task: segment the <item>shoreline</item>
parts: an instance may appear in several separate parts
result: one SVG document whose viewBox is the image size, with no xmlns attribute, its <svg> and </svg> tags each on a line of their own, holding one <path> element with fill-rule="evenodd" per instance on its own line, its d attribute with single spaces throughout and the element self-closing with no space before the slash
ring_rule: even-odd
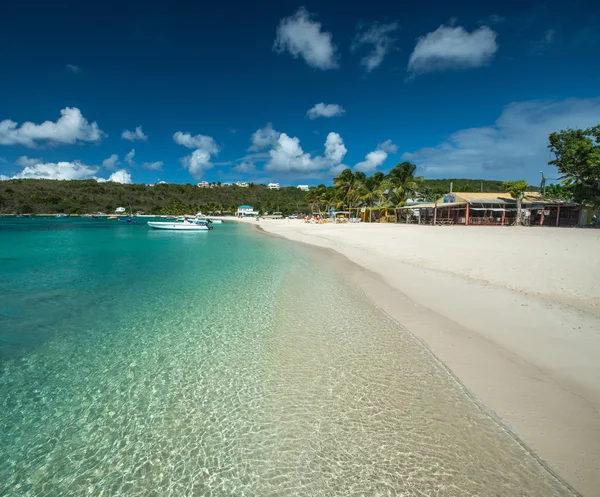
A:
<svg viewBox="0 0 600 497">
<path fill-rule="evenodd" d="M 309 225 L 301 222 L 241 220 L 267 234 L 310 245 L 333 250 L 361 268 L 354 279 L 366 297 L 408 331 L 430 351 L 459 382 L 476 402 L 482 405 L 553 474 L 582 495 L 592 495 L 600 485 L 600 368 L 595 360 L 600 350 L 600 324 L 596 307 L 580 302 L 575 307 L 569 299 L 561 304 L 542 292 L 534 293 L 525 288 L 509 288 L 479 278 L 459 277 L 451 272 L 421 265 L 412 265 L 393 257 L 387 257 L 373 247 L 382 239 L 365 236 L 364 232 L 403 230 L 404 226 L 356 225 L 348 234 L 347 225 Z M 464 232 L 454 229 L 434 228 L 446 240 Z M 408 227 L 412 234 L 423 227 Z M 482 230 L 477 226 L 466 231 Z"/>
</svg>

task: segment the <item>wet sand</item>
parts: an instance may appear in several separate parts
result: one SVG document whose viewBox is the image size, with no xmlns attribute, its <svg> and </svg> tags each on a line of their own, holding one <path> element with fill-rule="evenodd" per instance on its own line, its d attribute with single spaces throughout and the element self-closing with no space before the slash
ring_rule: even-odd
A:
<svg viewBox="0 0 600 497">
<path fill-rule="evenodd" d="M 396 225 L 311 225 L 298 221 L 263 221 L 249 221 L 267 231 L 290 239 L 336 250 L 367 270 L 355 276 L 355 282 L 373 302 L 404 326 L 440 359 L 466 388 L 488 408 L 553 470 L 583 495 L 594 496 L 600 486 L 600 310 L 600 268 L 597 256 L 600 232 L 588 230 L 523 228 L 451 227 L 431 227 Z"/>
</svg>

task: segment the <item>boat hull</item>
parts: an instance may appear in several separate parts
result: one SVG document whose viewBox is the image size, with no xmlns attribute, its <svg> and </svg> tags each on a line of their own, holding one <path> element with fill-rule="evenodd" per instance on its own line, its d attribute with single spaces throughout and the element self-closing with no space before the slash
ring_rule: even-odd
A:
<svg viewBox="0 0 600 497">
<path fill-rule="evenodd" d="M 202 225 L 190 224 L 178 222 L 148 222 L 147 225 L 154 229 L 164 230 L 185 231 L 209 231 L 209 229 L 206 225 Z"/>
</svg>

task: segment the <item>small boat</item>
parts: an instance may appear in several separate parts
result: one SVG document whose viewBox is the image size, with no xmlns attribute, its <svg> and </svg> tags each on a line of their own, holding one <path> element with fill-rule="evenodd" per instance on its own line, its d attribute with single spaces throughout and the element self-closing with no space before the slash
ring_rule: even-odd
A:
<svg viewBox="0 0 600 497">
<path fill-rule="evenodd" d="M 186 220 L 182 222 L 148 222 L 147 225 L 154 229 L 168 230 L 189 231 L 208 231 L 214 229 L 206 223 L 202 222 L 191 222 Z"/>
<path fill-rule="evenodd" d="M 119 222 L 126 223 L 137 223 L 138 221 L 137 219 L 129 218 L 127 219 L 120 219 Z"/>
<path fill-rule="evenodd" d="M 196 217 L 197 220 L 206 222 L 210 224 L 221 224 L 224 222 L 220 219 L 211 218 L 205 217 Z"/>
</svg>

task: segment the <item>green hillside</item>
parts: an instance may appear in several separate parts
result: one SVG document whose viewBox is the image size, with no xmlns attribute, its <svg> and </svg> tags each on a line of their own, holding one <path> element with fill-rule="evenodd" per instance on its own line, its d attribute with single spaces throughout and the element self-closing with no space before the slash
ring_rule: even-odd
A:
<svg viewBox="0 0 600 497">
<path fill-rule="evenodd" d="M 78 214 L 102 212 L 111 213 L 118 207 L 128 207 L 130 201 L 133 212 L 141 210 L 146 213 L 159 214 L 177 214 L 213 211 L 233 212 L 240 204 L 249 204 L 261 211 L 280 211 L 286 214 L 311 211 L 307 194 L 294 187 L 284 187 L 279 190 L 270 190 L 264 185 L 252 185 L 248 188 L 230 186 L 202 189 L 190 184 L 161 184 L 154 186 L 135 184 L 128 185 L 110 182 L 98 183 L 94 180 L 76 180 L 68 181 L 23 179 L 19 180 L 0 181 L 0 213 L 6 214 L 17 213 L 61 213 Z M 501 191 L 501 181 L 458 179 L 429 180 L 423 181 L 423 190 L 430 193 L 441 194 L 449 192 L 452 181 L 454 191 L 463 191 L 468 192 L 481 191 L 490 192 Z"/>
</svg>

